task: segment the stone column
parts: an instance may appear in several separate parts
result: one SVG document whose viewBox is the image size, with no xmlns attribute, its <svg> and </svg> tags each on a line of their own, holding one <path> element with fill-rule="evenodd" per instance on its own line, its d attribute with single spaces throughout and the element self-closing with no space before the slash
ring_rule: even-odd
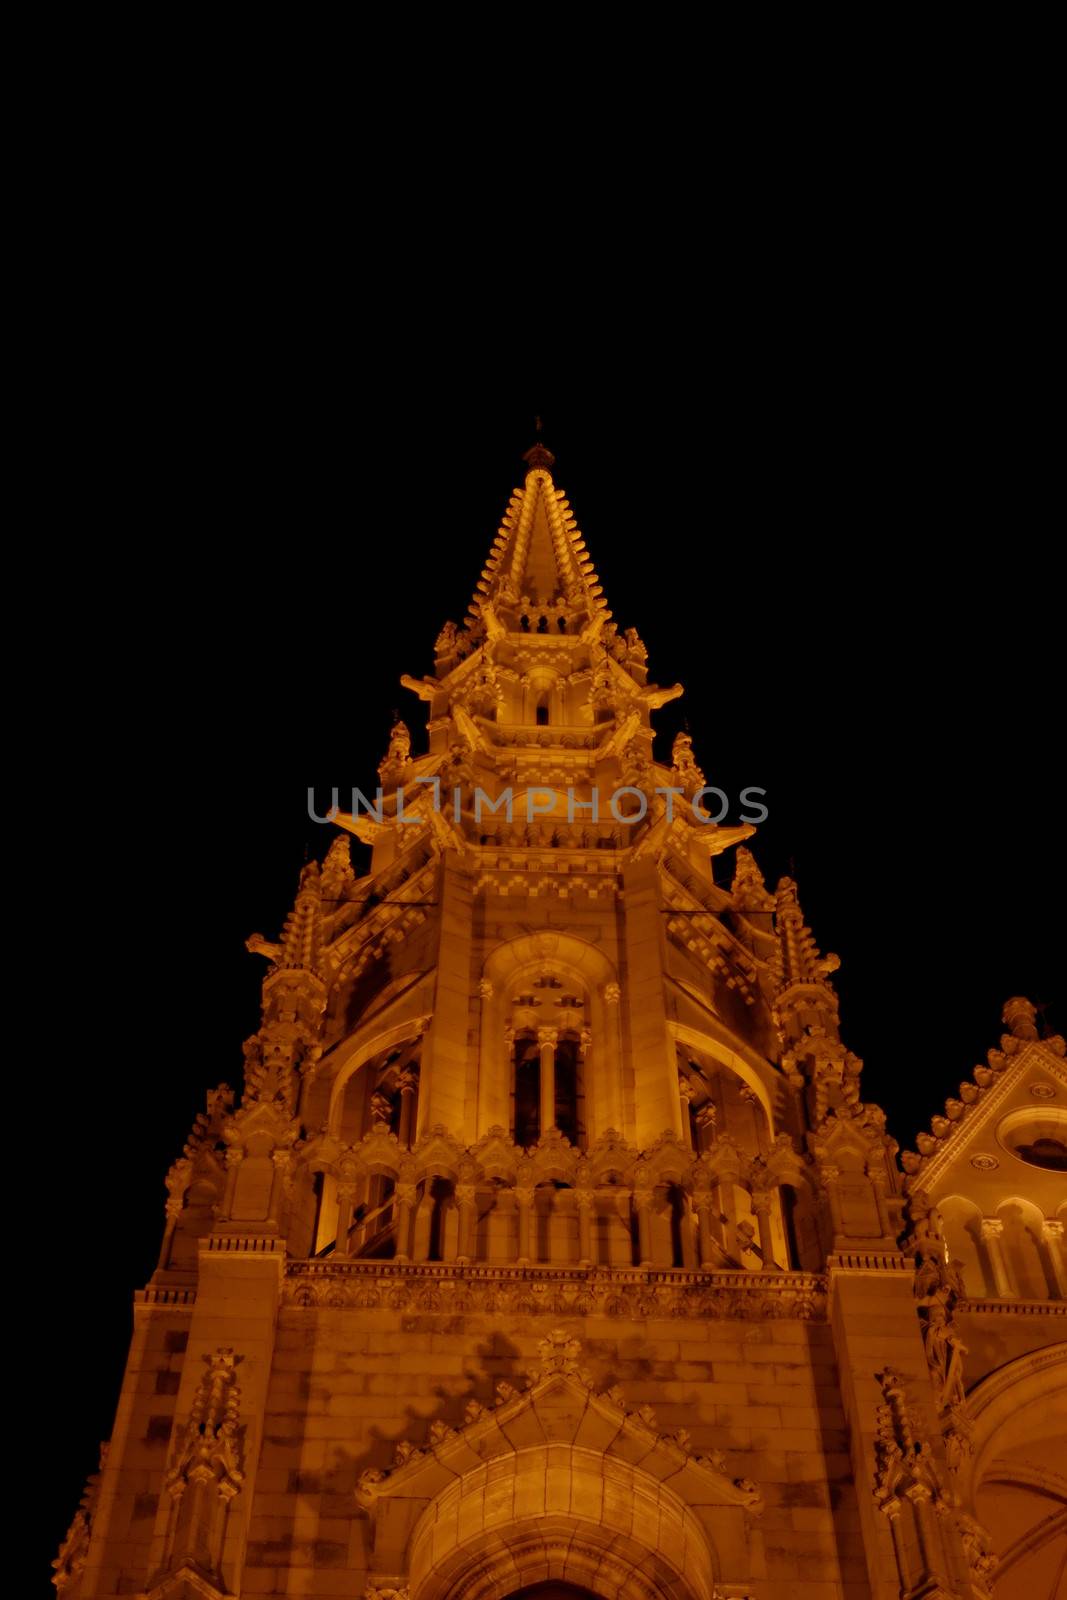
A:
<svg viewBox="0 0 1067 1600">
<path fill-rule="evenodd" d="M 681 1137 L 677 1073 L 676 1044 L 669 1031 L 665 974 L 669 971 L 658 864 L 652 857 L 640 857 L 623 868 L 623 929 L 627 982 L 625 994 L 626 1026 L 634 1072 L 635 1141 L 640 1148 L 650 1146 L 666 1128 Z"/>
<path fill-rule="evenodd" d="M 458 1207 L 458 1235 L 457 1260 L 463 1262 L 472 1260 L 476 1222 L 476 1189 L 474 1183 L 462 1182 L 455 1186 L 455 1196 Z"/>
<path fill-rule="evenodd" d="M 697 1153 L 694 1145 L 692 1121 L 689 1108 L 694 1092 L 692 1085 L 686 1076 L 680 1073 L 678 1079 L 683 1140 L 694 1154 Z"/>
<path fill-rule="evenodd" d="M 723 1254 L 714 1237 L 711 1222 L 714 1205 L 714 1198 L 709 1190 L 696 1190 L 693 1195 L 693 1201 L 698 1217 L 698 1242 L 701 1267 L 714 1269 L 722 1264 Z"/>
<path fill-rule="evenodd" d="M 244 1159 L 245 1151 L 240 1145 L 235 1144 L 227 1147 L 225 1152 L 226 1184 L 222 1203 L 218 1214 L 219 1220 L 227 1220 L 232 1216 L 237 1183 L 241 1164 Z"/>
<path fill-rule="evenodd" d="M 397 1223 L 395 1259 L 405 1261 L 409 1259 L 411 1220 L 411 1214 L 416 1194 L 416 1185 L 412 1182 L 401 1182 L 396 1185 L 393 1198 L 397 1208 Z"/>
<path fill-rule="evenodd" d="M 531 1257 L 531 1216 L 535 1192 L 533 1188 L 515 1188 L 518 1228 L 518 1264 L 529 1264 Z"/>
<path fill-rule="evenodd" d="M 439 878 L 440 924 L 432 1017 L 422 1046 L 416 1139 L 421 1131 L 440 1123 L 465 1143 L 470 1142 L 466 1120 L 467 1097 L 476 1095 L 476 1066 L 470 1053 L 469 1040 L 472 979 L 472 933 L 474 923 L 471 880 L 459 852 L 448 848 L 443 855 Z"/>
<path fill-rule="evenodd" d="M 540 1050 L 540 1133 L 542 1137 L 551 1128 L 555 1127 L 555 1050 L 558 1039 L 558 1029 L 543 1027 L 538 1029 L 537 1037 Z"/>
<path fill-rule="evenodd" d="M 579 1237 L 579 1265 L 591 1265 L 593 1260 L 592 1237 L 592 1222 L 595 1199 L 593 1190 L 579 1187 L 575 1192 L 576 1204 L 578 1211 Z"/>
<path fill-rule="evenodd" d="M 400 1112 L 398 1132 L 398 1139 L 401 1147 L 410 1148 L 414 1129 L 414 1114 L 415 1096 L 418 1084 L 418 1074 L 414 1069 L 406 1068 L 398 1076 L 398 1085 L 400 1093 Z"/>
<path fill-rule="evenodd" d="M 340 1183 L 337 1188 L 338 1214 L 334 1252 L 335 1257 L 347 1257 L 349 1252 L 349 1234 L 352 1222 L 355 1196 L 355 1185 L 351 1183 Z"/>
<path fill-rule="evenodd" d="M 774 1270 L 777 1266 L 774 1256 L 771 1220 L 772 1190 L 762 1190 L 752 1194 L 752 1207 L 757 1221 L 762 1258 L 762 1268 L 766 1270 Z"/>
<path fill-rule="evenodd" d="M 1067 1300 L 1067 1259 L 1064 1252 L 1064 1223 L 1057 1219 L 1044 1219 L 1042 1226 L 1042 1233 L 1047 1249 L 1049 1262 L 1060 1297 Z"/>
<path fill-rule="evenodd" d="M 586 1081 L 586 1114 L 591 1140 L 610 1128 L 620 1129 L 623 1123 L 622 1100 L 623 1096 L 621 990 L 617 982 L 611 979 L 590 996 L 592 1030 L 595 1034 L 595 1046 L 591 1058 L 593 1073 Z"/>
<path fill-rule="evenodd" d="M 1000 1218 L 982 1218 L 980 1230 L 982 1240 L 985 1245 L 994 1277 L 996 1298 L 1012 1298 L 1013 1292 L 1002 1243 L 1003 1223 Z"/>
<path fill-rule="evenodd" d="M 883 1166 L 877 1166 L 867 1170 L 874 1194 L 879 1221 L 880 1231 L 883 1238 L 891 1240 L 894 1235 L 888 1212 L 887 1197 L 887 1175 Z"/>
<path fill-rule="evenodd" d="M 291 1154 L 288 1148 L 277 1148 L 272 1151 L 271 1158 L 273 1167 L 268 1205 L 268 1217 L 275 1220 L 279 1215 L 285 1177 L 291 1163 Z"/>
<path fill-rule="evenodd" d="M 169 1196 L 165 1204 L 165 1229 L 159 1257 L 159 1269 L 165 1269 L 169 1264 L 171 1247 L 178 1222 L 184 1208 L 184 1191 Z"/>
<path fill-rule="evenodd" d="M 826 1197 L 830 1220 L 830 1251 L 836 1250 L 840 1241 L 845 1237 L 839 1196 L 837 1190 L 837 1180 L 839 1176 L 839 1169 L 828 1164 L 823 1164 L 820 1169 L 821 1186 Z"/>
<path fill-rule="evenodd" d="M 639 1250 L 639 1265 L 647 1267 L 653 1265 L 652 1253 L 650 1216 L 652 1201 L 652 1192 L 646 1188 L 633 1191 L 632 1202 L 637 1215 Z"/>
</svg>

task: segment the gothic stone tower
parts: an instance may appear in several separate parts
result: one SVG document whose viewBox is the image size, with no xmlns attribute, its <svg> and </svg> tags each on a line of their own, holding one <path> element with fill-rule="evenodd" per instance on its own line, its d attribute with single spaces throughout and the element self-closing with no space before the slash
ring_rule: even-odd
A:
<svg viewBox="0 0 1067 1600">
<path fill-rule="evenodd" d="M 630 1600 L 865 1600 L 990 1594 L 995 1562 L 980 1516 L 1009 1491 L 982 1488 L 1012 1385 L 990 1393 L 977 1435 L 963 1383 L 963 1331 L 988 1373 L 1021 1358 L 1027 1402 L 1040 1404 L 1063 1352 L 1046 1334 L 1065 1289 L 1061 1231 L 1045 1197 L 1000 1196 L 959 1141 L 991 1105 L 1015 1150 L 1063 1138 L 1063 1041 L 1040 1041 L 1020 1004 L 1003 1051 L 903 1175 L 881 1111 L 861 1098 L 861 1064 L 841 1040 L 832 956 L 820 956 L 790 880 L 769 891 L 744 843 L 754 827 L 716 827 L 694 802 L 705 783 L 686 735 L 664 763 L 653 755 L 652 713 L 682 690 L 652 685 L 640 636 L 615 626 L 547 450 L 537 445 L 504 516 L 465 625 L 440 632 L 433 677 L 404 680 L 428 709 L 425 754 L 398 723 L 380 767 L 381 805 L 342 816 L 323 862 L 307 866 L 279 941 L 252 936 L 248 948 L 267 961 L 261 1027 L 247 1043 L 243 1094 L 219 1086 L 170 1172 L 160 1267 L 136 1300 L 133 1345 L 110 1446 L 54 1566 L 62 1600 L 139 1595 L 164 1600 L 262 1595 L 488 1600 L 531 1594 Z M 1022 1436 L 1011 1444 L 1030 1495 L 1056 1497 Z M 351 834 L 370 847 L 369 872 L 353 872 Z"/>
</svg>

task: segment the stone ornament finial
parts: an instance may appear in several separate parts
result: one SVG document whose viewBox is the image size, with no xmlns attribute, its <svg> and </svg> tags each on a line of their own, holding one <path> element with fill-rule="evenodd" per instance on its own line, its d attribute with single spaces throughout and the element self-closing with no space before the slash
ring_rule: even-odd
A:
<svg viewBox="0 0 1067 1600">
<path fill-rule="evenodd" d="M 1015 1038 L 1029 1041 L 1038 1039 L 1039 1035 L 1036 1020 L 1037 1011 L 1033 1003 L 1024 997 L 1013 997 L 1005 1003 L 1002 1014 L 1002 1020 Z"/>
<path fill-rule="evenodd" d="M 544 444 L 541 437 L 543 427 L 542 420 L 539 415 L 535 420 L 535 425 L 537 437 L 533 446 L 523 453 L 522 458 L 526 463 L 530 471 L 539 470 L 551 471 L 555 464 L 556 460 L 555 456 Z"/>
</svg>

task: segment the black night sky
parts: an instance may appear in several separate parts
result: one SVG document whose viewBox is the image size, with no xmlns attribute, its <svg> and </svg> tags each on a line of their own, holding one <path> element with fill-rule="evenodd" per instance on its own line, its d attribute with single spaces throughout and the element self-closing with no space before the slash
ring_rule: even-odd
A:
<svg viewBox="0 0 1067 1600">
<path fill-rule="evenodd" d="M 649 649 L 651 679 L 687 690 L 656 717 L 660 757 L 685 718 L 708 781 L 735 797 L 746 784 L 765 788 L 770 817 L 751 844 L 769 882 L 792 871 L 820 948 L 838 952 L 844 1039 L 865 1061 L 863 1087 L 904 1147 L 999 1037 L 1001 1003 L 1018 992 L 1045 1006 L 1046 1027 L 1063 1032 L 1061 906 L 1062 616 L 1047 553 L 1048 422 L 961 350 L 894 351 L 894 336 L 818 375 L 819 342 L 719 374 L 709 345 L 668 371 L 649 360 L 639 376 L 622 352 L 609 379 L 552 351 L 528 360 L 526 328 L 482 371 L 457 347 L 438 363 L 406 343 L 383 380 L 348 349 L 345 372 L 263 352 L 258 363 L 184 368 L 180 325 L 172 337 L 181 404 L 144 370 L 145 411 L 128 429 L 102 433 L 85 492 L 125 532 L 121 550 L 102 537 L 71 558 L 88 591 L 134 586 L 127 605 L 111 601 L 69 688 L 80 758 L 64 810 L 77 826 L 80 922 L 49 998 L 51 1032 L 72 1052 L 52 1114 L 60 1148 L 40 1224 L 64 1301 L 44 1333 L 45 1428 L 55 1445 L 53 1553 L 112 1423 L 131 1325 L 130 1296 L 153 1272 L 163 1224 L 164 1178 L 212 1084 L 239 1081 L 242 1041 L 256 1026 L 262 960 L 244 951 L 248 933 L 277 934 L 308 852 L 322 856 L 332 832 L 307 817 L 308 785 L 372 788 L 395 708 L 424 749 L 424 708 L 397 680 L 432 669 L 432 644 L 445 618 L 462 619 L 539 414 L 618 625 L 636 625 Z M 56 830 L 54 868 L 70 869 L 68 846 Z"/>
</svg>

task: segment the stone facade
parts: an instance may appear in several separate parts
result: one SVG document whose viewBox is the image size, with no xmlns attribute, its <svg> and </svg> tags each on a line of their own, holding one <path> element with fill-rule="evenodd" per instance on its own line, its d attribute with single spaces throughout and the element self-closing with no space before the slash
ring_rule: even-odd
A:
<svg viewBox="0 0 1067 1600">
<path fill-rule="evenodd" d="M 655 687 L 637 631 L 616 628 L 547 451 L 537 444 L 495 541 L 466 624 L 442 628 L 433 677 L 405 680 L 429 713 L 425 755 L 398 722 L 380 766 L 377 801 L 342 813 L 324 862 L 307 865 L 281 937 L 247 941 L 268 962 L 260 1030 L 246 1043 L 243 1092 L 215 1089 L 170 1174 L 160 1266 L 136 1300 L 134 1337 L 111 1441 L 54 1566 L 62 1600 L 266 1595 L 488 1600 L 539 1591 L 641 1600 L 891 1600 L 895 1596 L 1052 1594 L 1063 1573 L 1065 1496 L 1052 1441 L 1063 1434 L 1067 1087 L 1062 1039 L 1040 1037 L 1026 1001 L 1008 1002 L 1005 1038 L 912 1153 L 899 1154 L 880 1109 L 862 1099 L 862 1064 L 841 1040 L 833 956 L 820 955 L 790 879 L 769 890 L 745 842 L 756 830 L 708 822 L 705 779 L 685 734 L 664 763 L 653 758 L 652 714 L 682 690 Z M 355 874 L 351 835 L 371 846 L 370 872 Z"/>
</svg>

